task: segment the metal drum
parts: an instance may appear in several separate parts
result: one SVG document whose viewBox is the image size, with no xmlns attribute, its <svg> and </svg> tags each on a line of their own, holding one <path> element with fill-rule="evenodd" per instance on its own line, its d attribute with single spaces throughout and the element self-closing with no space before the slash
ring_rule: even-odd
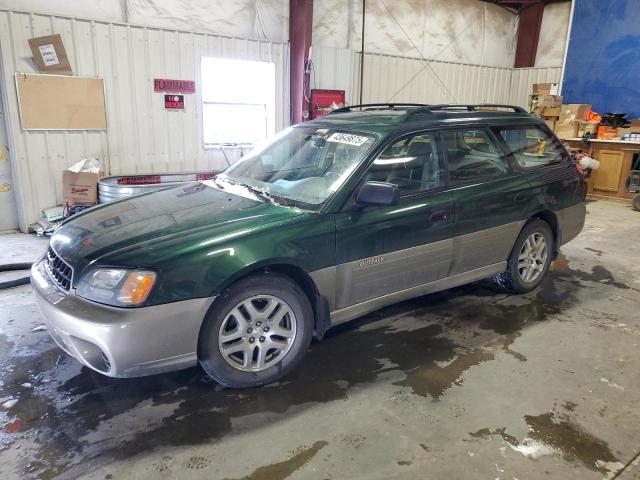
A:
<svg viewBox="0 0 640 480">
<path fill-rule="evenodd" d="M 206 172 L 202 173 L 169 174 L 153 175 L 110 176 L 101 178 L 98 183 L 99 204 L 108 203 L 113 201 L 127 198 L 149 192 L 187 183 L 189 182 L 212 179 L 216 176 L 217 172 Z"/>
</svg>

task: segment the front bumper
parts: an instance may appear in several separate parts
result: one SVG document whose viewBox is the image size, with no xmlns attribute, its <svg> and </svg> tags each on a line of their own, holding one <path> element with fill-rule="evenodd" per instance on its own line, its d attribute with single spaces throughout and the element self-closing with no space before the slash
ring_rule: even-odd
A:
<svg viewBox="0 0 640 480">
<path fill-rule="evenodd" d="M 197 364 L 197 346 L 200 327 L 207 311 L 215 298 L 200 298 L 153 306 L 133 308 L 118 308 L 92 302 L 77 296 L 72 290 L 66 295 L 53 284 L 45 270 L 43 260 L 32 265 L 31 280 L 36 301 L 44 317 L 49 334 L 62 349 L 88 367 L 110 377 L 135 377 L 187 368 Z"/>
</svg>

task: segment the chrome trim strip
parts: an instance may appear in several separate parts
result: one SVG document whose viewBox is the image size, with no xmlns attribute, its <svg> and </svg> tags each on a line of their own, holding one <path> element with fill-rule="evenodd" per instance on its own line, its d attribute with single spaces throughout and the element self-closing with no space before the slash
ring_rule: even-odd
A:
<svg viewBox="0 0 640 480">
<path fill-rule="evenodd" d="M 427 294 L 451 288 L 468 283 L 486 278 L 506 270 L 507 265 L 507 261 L 504 261 L 470 271 L 444 278 L 428 283 L 410 288 L 369 300 L 344 308 L 331 312 L 330 316 L 332 326 L 345 322 L 392 304 Z"/>
</svg>

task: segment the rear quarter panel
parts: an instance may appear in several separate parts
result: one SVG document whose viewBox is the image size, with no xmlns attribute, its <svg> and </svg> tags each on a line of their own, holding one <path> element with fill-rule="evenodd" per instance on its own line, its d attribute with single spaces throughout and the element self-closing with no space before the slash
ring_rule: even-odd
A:
<svg viewBox="0 0 640 480">
<path fill-rule="evenodd" d="M 542 167 L 527 171 L 526 175 L 531 187 L 532 194 L 529 205 L 529 217 L 543 211 L 550 211 L 554 213 L 557 221 L 558 246 L 568 242 L 580 233 L 584 225 L 586 210 L 585 204 L 586 192 L 586 184 L 578 173 L 576 167 L 572 161 L 567 161 L 557 165 Z"/>
</svg>

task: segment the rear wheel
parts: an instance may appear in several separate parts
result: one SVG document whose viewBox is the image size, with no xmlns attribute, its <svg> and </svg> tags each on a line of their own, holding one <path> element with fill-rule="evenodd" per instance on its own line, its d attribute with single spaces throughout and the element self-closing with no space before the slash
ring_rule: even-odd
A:
<svg viewBox="0 0 640 480">
<path fill-rule="evenodd" d="M 544 220 L 533 220 L 524 227 L 517 239 L 508 261 L 506 271 L 493 277 L 495 282 L 502 289 L 515 293 L 526 293 L 537 287 L 542 281 L 548 270 L 552 257 L 553 236 L 549 226 Z"/>
<path fill-rule="evenodd" d="M 633 199 L 633 207 L 636 211 L 640 211 L 640 193 L 638 193 Z"/>
<path fill-rule="evenodd" d="M 199 343 L 199 356 L 200 364 L 208 375 L 223 385 L 238 388 L 258 386 L 275 381 L 287 374 L 300 362 L 311 341 L 313 329 L 313 312 L 307 296 L 297 284 L 287 277 L 279 274 L 265 273 L 245 278 L 228 288 L 218 299 L 208 314 L 200 334 Z"/>
</svg>

